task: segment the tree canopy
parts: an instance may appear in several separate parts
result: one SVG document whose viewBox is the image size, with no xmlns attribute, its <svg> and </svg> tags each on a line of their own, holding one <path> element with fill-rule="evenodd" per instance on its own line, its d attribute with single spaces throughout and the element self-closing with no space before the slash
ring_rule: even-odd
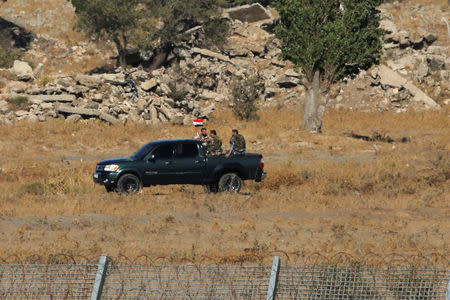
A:
<svg viewBox="0 0 450 300">
<path fill-rule="evenodd" d="M 291 60 L 295 66 L 301 68 L 311 89 L 315 79 L 324 83 L 326 87 L 346 76 L 352 76 L 358 73 L 360 69 L 366 69 L 379 60 L 382 41 L 383 30 L 379 29 L 379 17 L 377 7 L 383 0 L 278 0 L 276 4 L 280 15 L 280 23 L 276 29 L 276 35 L 282 42 L 282 51 L 281 58 Z M 321 122 L 316 121 L 314 125 L 317 129 L 311 128 L 311 121 L 308 125 L 302 122 L 302 127 L 314 131 L 320 130 Z M 321 119 L 317 114 L 317 103 L 310 107 L 316 110 L 315 117 Z M 309 98 L 319 98 L 318 91 Z"/>
</svg>

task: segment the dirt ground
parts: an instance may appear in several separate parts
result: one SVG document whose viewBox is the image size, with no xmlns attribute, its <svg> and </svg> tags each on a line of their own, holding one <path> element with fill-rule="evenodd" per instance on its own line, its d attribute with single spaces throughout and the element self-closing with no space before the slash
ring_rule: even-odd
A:
<svg viewBox="0 0 450 300">
<path fill-rule="evenodd" d="M 262 183 L 246 182 L 240 194 L 205 194 L 201 186 L 161 186 L 144 189 L 140 194 L 128 197 L 107 192 L 101 187 L 92 183 L 91 175 L 98 160 L 120 156 L 129 156 L 141 145 L 154 139 L 192 136 L 192 128 L 168 125 L 154 128 L 133 124 L 110 126 L 93 121 L 75 124 L 58 121 L 36 124 L 20 123 L 10 127 L 0 126 L 0 259 L 62 253 L 77 256 L 96 257 L 102 253 L 115 257 L 135 258 L 144 255 L 148 257 L 198 261 L 204 259 L 222 262 L 249 262 L 269 259 L 273 253 L 280 253 L 292 262 L 329 258 L 345 253 L 352 261 L 385 264 L 381 258 L 395 254 L 407 258 L 408 263 L 417 263 L 416 257 L 421 257 L 420 264 L 448 264 L 450 232 L 450 158 L 450 130 L 448 112 L 437 112 L 400 114 L 327 111 L 324 122 L 324 133 L 318 136 L 297 130 L 301 114 L 287 110 L 260 111 L 261 120 L 244 123 L 234 119 L 228 111 L 217 112 L 206 126 L 217 129 L 226 146 L 233 123 L 246 137 L 249 151 L 263 153 L 269 178 Z M 380 138 L 374 142 L 350 137 L 351 132 Z M 395 143 L 384 142 L 381 138 L 393 138 Z"/>
</svg>

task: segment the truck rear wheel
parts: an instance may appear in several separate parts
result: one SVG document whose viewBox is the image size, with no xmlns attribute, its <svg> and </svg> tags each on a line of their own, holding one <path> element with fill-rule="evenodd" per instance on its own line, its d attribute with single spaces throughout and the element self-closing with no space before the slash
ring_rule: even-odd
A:
<svg viewBox="0 0 450 300">
<path fill-rule="evenodd" d="M 125 194 L 133 194 L 139 192 L 142 187 L 142 186 L 141 182 L 139 178 L 133 174 L 123 174 L 119 179 L 117 184 L 117 188 L 120 193 Z"/>
<path fill-rule="evenodd" d="M 221 192 L 234 192 L 238 193 L 240 190 L 242 186 L 242 181 L 240 177 L 235 173 L 227 173 L 223 175 L 222 175 L 218 183 L 218 191 Z"/>
</svg>

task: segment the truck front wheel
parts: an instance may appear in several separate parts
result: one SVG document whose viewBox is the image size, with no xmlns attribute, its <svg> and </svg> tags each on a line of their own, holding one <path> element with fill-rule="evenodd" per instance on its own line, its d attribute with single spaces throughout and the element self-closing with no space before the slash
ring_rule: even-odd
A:
<svg viewBox="0 0 450 300">
<path fill-rule="evenodd" d="M 242 186 L 242 181 L 240 177 L 235 173 L 227 173 L 223 175 L 222 175 L 218 183 L 218 188 L 219 192 L 234 192 L 238 193 L 240 190 Z"/>
<path fill-rule="evenodd" d="M 133 194 L 139 192 L 142 187 L 142 186 L 141 182 L 139 178 L 133 174 L 123 174 L 119 179 L 117 184 L 117 188 L 120 193 L 125 194 Z"/>
</svg>

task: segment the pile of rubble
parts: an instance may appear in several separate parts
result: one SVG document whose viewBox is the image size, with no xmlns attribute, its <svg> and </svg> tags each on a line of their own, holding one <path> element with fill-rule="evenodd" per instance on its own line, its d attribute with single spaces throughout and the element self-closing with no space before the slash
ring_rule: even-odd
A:
<svg viewBox="0 0 450 300">
<path fill-rule="evenodd" d="M 25 63 L 17 61 L 10 71 L 17 80 L 5 81 L 4 93 L 0 95 L 0 121 L 9 123 L 15 120 L 45 121 L 50 118 L 63 118 L 71 122 L 90 118 L 100 119 L 110 123 L 133 121 L 148 124 L 166 123 L 191 124 L 192 118 L 208 118 L 220 101 L 231 106 L 232 81 L 257 75 L 265 85 L 261 97 L 263 105 L 298 103 L 304 99 L 305 89 L 302 84 L 302 76 L 295 70 L 290 62 L 283 62 L 278 59 L 280 52 L 280 41 L 275 38 L 272 29 L 275 20 L 271 13 L 259 4 L 253 4 L 230 9 L 224 13 L 232 21 L 232 32 L 223 50 L 217 51 L 195 47 L 195 43 L 189 42 L 177 46 L 169 58 L 170 66 L 149 72 L 141 67 L 128 69 L 118 68 L 112 72 L 99 74 L 58 75 L 42 87 L 33 81 L 42 71 L 42 64 L 33 69 Z M 368 91 L 370 97 L 381 103 L 387 102 L 385 109 L 413 107 L 427 109 L 438 109 L 439 105 L 421 89 L 423 84 L 435 86 L 440 94 L 448 87 L 448 47 L 430 46 L 438 37 L 433 34 L 425 33 L 415 40 L 415 35 L 405 34 L 387 19 L 383 19 L 383 27 L 388 31 L 385 57 L 389 57 L 386 63 L 374 68 L 368 72 L 364 71 L 355 79 L 350 79 L 339 88 L 340 92 L 328 101 L 330 106 L 345 106 L 346 101 L 354 98 L 354 91 L 345 96 L 345 90 L 351 91 L 351 86 L 356 85 L 358 90 Z M 28 109 L 13 110 L 6 100 L 22 95 L 28 99 Z M 361 105 L 366 102 L 361 95 L 356 101 Z M 433 80 L 438 75 L 442 80 Z M 192 33 L 195 40 L 195 29 Z"/>
</svg>

